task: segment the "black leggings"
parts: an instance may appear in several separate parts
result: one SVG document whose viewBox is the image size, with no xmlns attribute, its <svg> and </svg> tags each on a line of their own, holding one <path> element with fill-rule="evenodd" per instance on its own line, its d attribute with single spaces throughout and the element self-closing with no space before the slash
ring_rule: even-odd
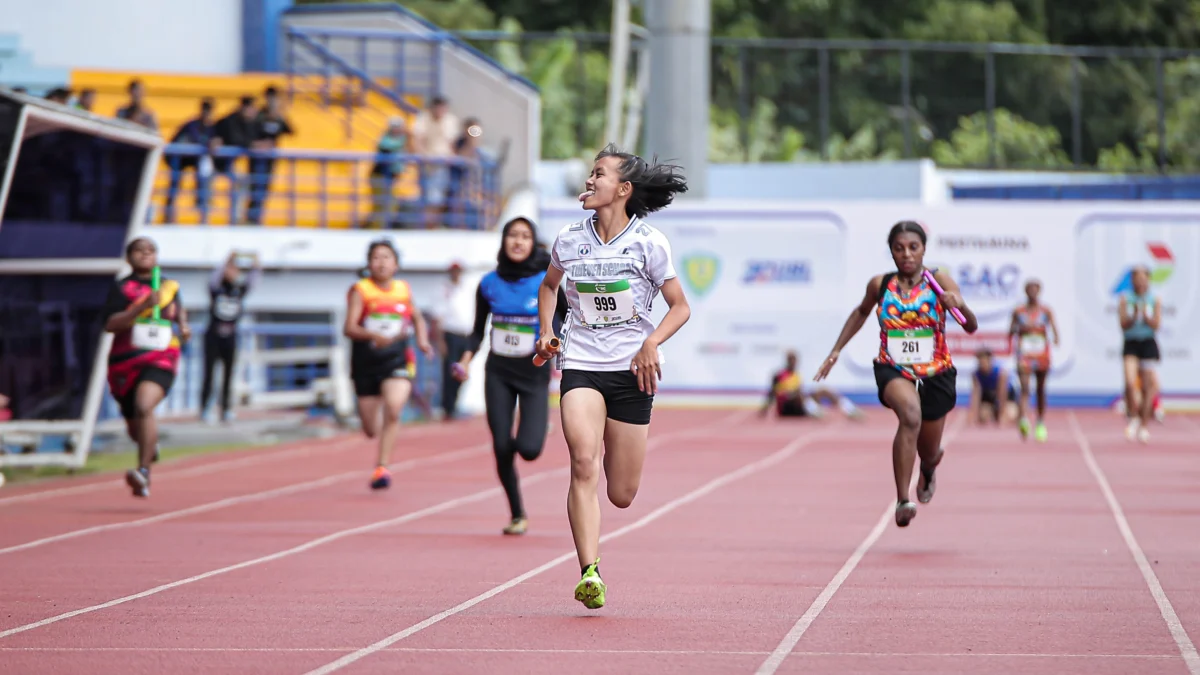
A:
<svg viewBox="0 0 1200 675">
<path fill-rule="evenodd" d="M 488 424 L 491 431 L 498 475 L 508 498 L 512 519 L 525 517 L 514 457 L 518 454 L 528 462 L 538 458 L 543 450 L 549 422 L 549 364 L 534 369 L 531 363 L 520 369 L 509 367 L 493 367 L 493 361 L 503 358 L 492 356 L 489 360 L 485 378 L 485 398 Z M 514 412 L 519 402 L 520 419 L 515 438 L 513 435 Z"/>
<path fill-rule="evenodd" d="M 204 358 L 204 371 L 201 396 L 201 410 L 207 410 L 212 391 L 213 377 L 216 364 L 218 360 L 223 364 L 223 377 L 220 403 L 222 414 L 226 413 L 230 407 L 230 391 L 234 373 L 233 368 L 236 349 L 237 335 L 222 336 L 212 332 L 207 332 L 205 337 Z"/>
</svg>

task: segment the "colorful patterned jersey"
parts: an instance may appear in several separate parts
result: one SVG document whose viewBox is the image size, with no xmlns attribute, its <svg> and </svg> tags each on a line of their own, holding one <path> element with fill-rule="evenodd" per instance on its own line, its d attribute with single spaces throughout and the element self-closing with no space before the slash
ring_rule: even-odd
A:
<svg viewBox="0 0 1200 675">
<path fill-rule="evenodd" d="M 881 346 L 876 362 L 896 367 L 907 379 L 915 380 L 931 377 L 953 366 L 945 338 L 945 310 L 930 285 L 923 279 L 909 292 L 901 291 L 897 275 L 885 275 L 878 307 Z"/>
</svg>

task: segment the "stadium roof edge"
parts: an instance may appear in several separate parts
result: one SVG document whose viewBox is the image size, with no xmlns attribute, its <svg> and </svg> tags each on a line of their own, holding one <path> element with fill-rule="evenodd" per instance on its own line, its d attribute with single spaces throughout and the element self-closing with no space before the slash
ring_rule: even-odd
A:
<svg viewBox="0 0 1200 675">
<path fill-rule="evenodd" d="M 5 99 L 26 106 L 33 112 L 33 116 L 68 127 L 84 130 L 95 135 L 109 138 L 148 148 L 159 148 L 165 146 L 165 141 L 159 133 L 132 122 L 116 118 L 98 115 L 75 107 L 61 104 L 38 97 L 14 91 L 6 87 L 0 86 L 0 99 Z"/>
</svg>

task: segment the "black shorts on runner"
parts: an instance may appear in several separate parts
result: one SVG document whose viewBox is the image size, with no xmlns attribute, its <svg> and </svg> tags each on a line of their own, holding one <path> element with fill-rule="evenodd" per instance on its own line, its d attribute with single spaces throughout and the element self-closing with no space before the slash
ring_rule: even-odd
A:
<svg viewBox="0 0 1200 675">
<path fill-rule="evenodd" d="M 1161 359 L 1159 347 L 1155 338 L 1148 338 L 1144 339 L 1125 339 L 1123 347 L 1123 356 L 1134 356 L 1140 361 L 1158 361 Z"/>
<path fill-rule="evenodd" d="M 387 380 L 395 378 L 402 379 L 412 379 L 412 374 L 409 365 L 389 370 L 379 370 L 373 371 L 369 370 L 352 376 L 356 397 L 376 397 L 381 395 L 383 383 Z"/>
<path fill-rule="evenodd" d="M 562 371 L 560 386 L 560 398 L 573 389 L 592 389 L 598 391 L 603 397 L 607 411 L 607 418 L 620 422 L 637 425 L 646 425 L 650 424 L 654 395 L 639 391 L 636 375 L 629 371 L 597 372 L 569 369 Z"/>
<path fill-rule="evenodd" d="M 997 403 L 994 389 L 989 388 L 981 392 L 980 403 L 983 405 L 990 405 L 995 406 Z M 1006 402 L 1018 402 L 1018 397 L 1017 392 L 1015 387 L 1009 384 L 1006 397 Z"/>
<path fill-rule="evenodd" d="M 934 421 L 945 417 L 956 405 L 957 394 L 956 389 L 957 368 L 952 367 L 935 375 L 921 380 L 918 389 L 921 405 L 923 421 Z M 878 397 L 883 406 L 888 407 L 883 397 L 884 390 L 890 381 L 905 376 L 893 366 L 876 362 L 873 367 L 878 389 Z"/>
<path fill-rule="evenodd" d="M 174 383 L 175 374 L 164 369 L 153 367 L 147 367 L 138 374 L 134 383 L 128 390 L 125 396 L 115 399 L 119 405 L 122 417 L 128 420 L 136 417 L 136 401 L 137 391 L 142 382 L 152 382 L 160 385 L 165 393 L 169 393 Z"/>
</svg>

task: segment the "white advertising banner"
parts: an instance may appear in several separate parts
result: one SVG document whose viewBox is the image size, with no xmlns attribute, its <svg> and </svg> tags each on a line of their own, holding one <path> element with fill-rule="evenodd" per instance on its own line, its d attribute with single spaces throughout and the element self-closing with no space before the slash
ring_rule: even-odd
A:
<svg viewBox="0 0 1200 675">
<path fill-rule="evenodd" d="M 1004 202 L 967 202 L 930 206 L 913 203 L 799 204 L 709 201 L 678 203 L 646 220 L 670 239 L 674 261 L 693 310 L 690 322 L 667 345 L 662 394 L 737 397 L 764 397 L 771 372 L 781 367 L 785 351 L 797 350 L 806 381 L 829 352 L 852 309 L 862 300 L 869 278 L 895 269 L 886 241 L 889 228 L 900 220 L 916 220 L 928 233 L 926 266 L 947 269 L 981 322 L 974 336 L 951 324 L 948 339 L 959 374 L 960 397 L 969 394 L 977 349 L 987 346 L 1006 366 L 1012 363 L 1008 329 L 1013 310 L 1024 301 L 1027 281 L 1041 281 L 1043 302 L 1053 310 L 1060 335 L 1052 349 L 1051 398 L 1056 404 L 1108 404 L 1121 394 L 1121 336 L 1115 313 L 1117 291 L 1134 263 L 1151 266 L 1153 291 L 1164 299 L 1164 321 L 1158 337 L 1163 356 L 1162 383 L 1165 396 L 1200 396 L 1200 360 L 1193 345 L 1200 330 L 1200 209 L 1171 206 L 1092 203 Z M 879 349 L 879 326 L 873 314 L 845 349 L 827 384 L 857 397 L 875 397 L 872 363 Z M 552 232 L 586 215 L 575 202 L 543 205 L 544 226 Z M 668 309 L 660 298 L 652 315 L 656 322 Z"/>
</svg>

